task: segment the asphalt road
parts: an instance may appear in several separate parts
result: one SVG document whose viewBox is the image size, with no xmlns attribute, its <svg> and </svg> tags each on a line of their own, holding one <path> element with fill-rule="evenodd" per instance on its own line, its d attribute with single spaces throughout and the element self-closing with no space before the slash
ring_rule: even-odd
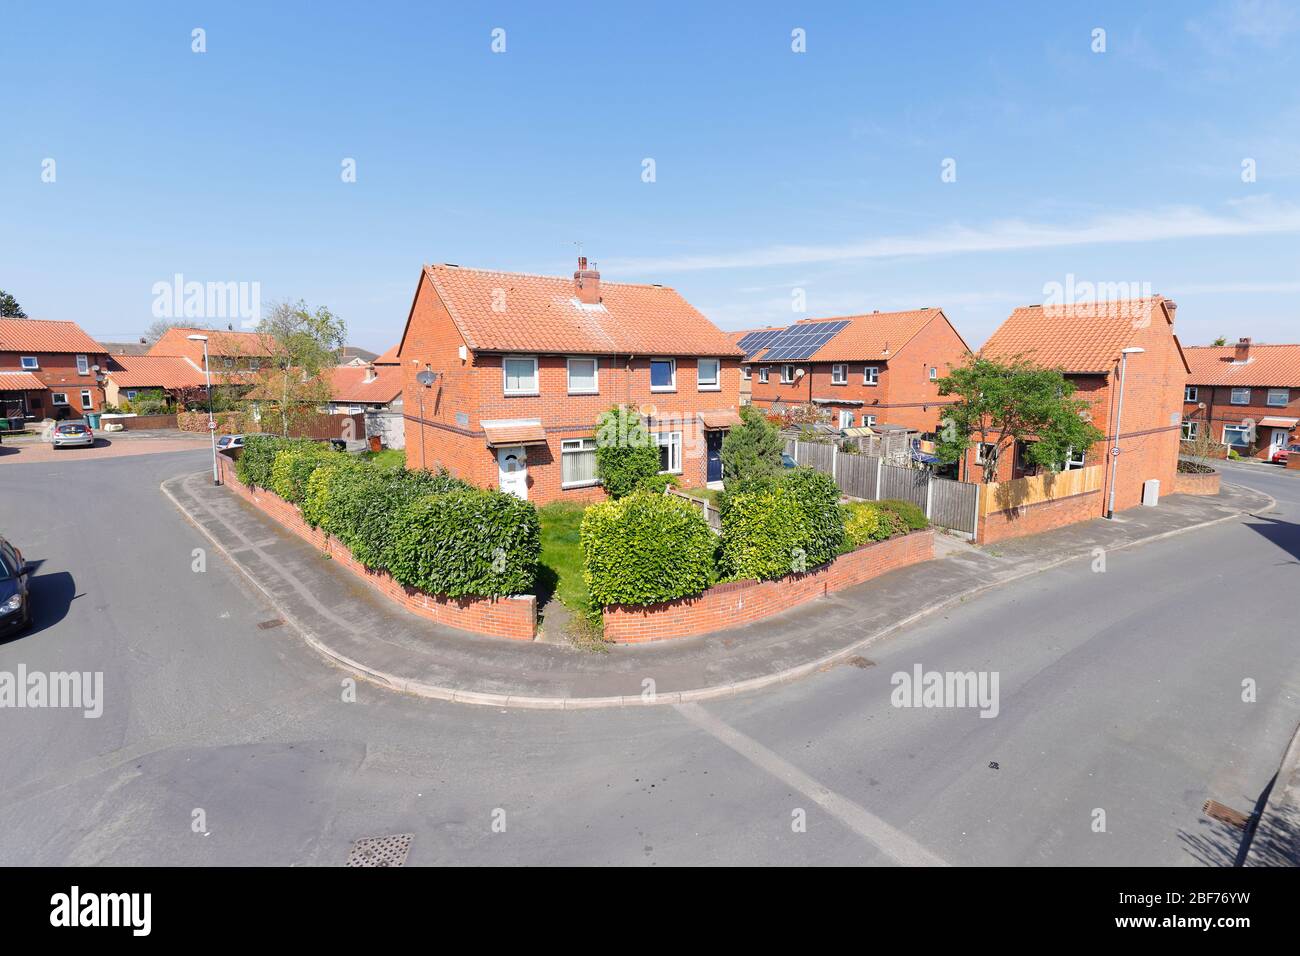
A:
<svg viewBox="0 0 1300 956">
<path fill-rule="evenodd" d="M 40 564 L 36 630 L 0 645 L 0 671 L 103 671 L 104 715 L 89 720 L 78 710 L 0 709 L 0 864 L 341 864 L 356 838 L 412 832 L 411 864 L 484 863 L 625 864 L 865 863 L 1223 865 L 1235 860 L 1241 835 L 1201 815 L 1206 798 L 1249 812 L 1267 786 L 1300 716 L 1300 666 L 1292 608 L 1300 573 L 1300 475 L 1229 465 L 1230 477 L 1276 496 L 1277 514 L 1217 526 L 1108 556 L 1104 573 L 1085 559 L 981 597 L 877 646 L 870 667 L 845 666 L 774 691 L 710 705 L 582 712 L 502 711 L 407 698 L 361 683 L 345 702 L 345 675 L 324 663 L 285 626 L 258 627 L 277 616 L 215 553 L 195 572 L 195 551 L 207 543 L 158 492 L 161 479 L 206 467 L 202 451 L 96 460 L 0 463 L 0 530 Z M 898 708 L 891 705 L 891 674 L 923 669 L 998 673 L 998 714 L 990 719 L 969 708 Z M 1254 703 L 1241 700 L 1246 679 L 1258 686 Z"/>
</svg>

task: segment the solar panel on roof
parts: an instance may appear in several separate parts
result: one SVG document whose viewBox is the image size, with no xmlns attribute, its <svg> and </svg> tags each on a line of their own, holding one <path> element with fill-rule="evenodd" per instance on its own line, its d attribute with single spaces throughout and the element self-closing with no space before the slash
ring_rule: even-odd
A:
<svg viewBox="0 0 1300 956">
<path fill-rule="evenodd" d="M 763 360 L 799 360 L 809 358 L 840 331 L 850 323 L 846 320 L 829 321 L 796 325 L 780 331 L 777 336 L 766 343 L 767 351 Z"/>
<path fill-rule="evenodd" d="M 769 329 L 750 333 L 744 336 L 739 340 L 738 345 L 745 353 L 747 358 L 755 354 L 763 348 L 765 344 L 780 334 L 784 330 L 778 329 Z"/>
</svg>

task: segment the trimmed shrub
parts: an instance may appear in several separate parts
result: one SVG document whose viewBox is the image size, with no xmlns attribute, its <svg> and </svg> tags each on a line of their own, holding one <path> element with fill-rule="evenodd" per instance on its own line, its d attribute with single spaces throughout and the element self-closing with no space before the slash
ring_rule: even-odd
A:
<svg viewBox="0 0 1300 956">
<path fill-rule="evenodd" d="M 675 475 L 664 473 L 641 478 L 636 487 L 636 491 L 644 491 L 655 494 L 664 494 L 666 488 L 676 488 L 680 487 L 680 482 Z"/>
<path fill-rule="evenodd" d="M 922 530 L 928 528 L 930 523 L 925 516 L 924 510 L 915 504 L 907 501 L 894 499 L 879 502 L 877 506 L 884 511 L 891 512 L 899 516 L 908 531 Z"/>
<path fill-rule="evenodd" d="M 784 444 L 776 427 L 766 419 L 762 413 L 752 406 L 742 406 L 739 412 L 742 424 L 730 429 L 723 441 L 721 451 L 724 480 L 742 480 L 778 474 L 782 471 L 782 455 Z"/>
<path fill-rule="evenodd" d="M 394 471 L 366 462 L 356 474 L 331 476 L 329 489 L 324 492 L 329 506 L 322 516 L 321 527 L 348 547 L 354 558 L 368 568 L 376 570 L 390 570 L 396 523 L 403 513 L 417 500 L 432 495 L 468 489 L 472 486 L 445 473 L 434 474 L 426 471 Z"/>
<path fill-rule="evenodd" d="M 236 465 L 236 475 L 242 483 L 252 488 L 269 488 L 271 481 L 271 470 L 276 455 L 286 444 L 283 439 L 268 435 L 255 434 L 246 436 L 243 447 Z"/>
<path fill-rule="evenodd" d="M 302 517 L 312 527 L 320 527 L 326 524 L 335 513 L 335 496 L 344 494 L 351 484 L 365 480 L 366 473 L 372 469 L 369 463 L 348 455 L 339 455 L 336 460 L 328 461 L 316 468 L 307 480 L 305 493 L 301 505 Z"/>
<path fill-rule="evenodd" d="M 528 592 L 533 587 L 540 550 L 540 525 L 535 506 L 501 491 L 467 488 L 422 496 L 399 514 L 392 524 L 393 540 L 389 570 L 399 583 L 429 593 L 451 597 L 476 596 L 502 596 Z"/>
<path fill-rule="evenodd" d="M 876 503 L 852 503 L 841 506 L 845 516 L 845 525 L 846 549 L 855 548 L 874 541 L 881 541 L 908 532 L 909 528 L 903 517 L 895 510 L 882 508 Z"/>
<path fill-rule="evenodd" d="M 598 605 L 659 603 L 703 592 L 713 581 L 717 540 L 700 511 L 686 501 L 668 495 L 639 492 L 624 498 L 599 503 L 589 508 L 583 518 L 580 534 L 585 580 L 594 601 Z"/>
<path fill-rule="evenodd" d="M 638 413 L 623 406 L 618 406 L 602 414 L 598 420 L 596 458 L 597 474 L 607 495 L 616 499 L 632 493 L 642 479 L 655 476 L 660 470 L 660 453 L 654 438 L 648 433 Z"/>
<path fill-rule="evenodd" d="M 306 494 L 308 480 L 315 470 L 339 454 L 327 446 L 315 443 L 308 443 L 298 447 L 287 448 L 278 452 L 275 456 L 271 471 L 271 490 L 285 500 L 301 505 Z"/>
<path fill-rule="evenodd" d="M 762 580 L 778 578 L 799 570 L 806 570 L 814 566 L 808 555 L 808 519 L 795 491 L 781 484 L 775 487 L 730 495 L 727 510 L 722 514 L 723 530 L 721 561 L 723 573 L 729 578 L 752 578 Z"/>
<path fill-rule="evenodd" d="M 831 476 L 805 467 L 800 467 L 789 472 L 783 480 L 783 485 L 795 494 L 805 515 L 805 545 L 807 565 L 809 569 L 829 562 L 838 554 L 844 539 L 843 514 L 839 506 L 840 490 Z"/>
</svg>

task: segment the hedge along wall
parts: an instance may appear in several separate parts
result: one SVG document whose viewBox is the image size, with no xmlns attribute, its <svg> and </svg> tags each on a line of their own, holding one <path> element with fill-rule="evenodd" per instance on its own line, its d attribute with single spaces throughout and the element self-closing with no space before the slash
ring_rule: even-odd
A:
<svg viewBox="0 0 1300 956">
<path fill-rule="evenodd" d="M 477 597 L 451 598 L 429 594 L 401 585 L 386 572 L 369 570 L 353 558 L 348 548 L 337 540 L 306 524 L 296 506 L 268 490 L 248 488 L 237 479 L 233 460 L 223 453 L 218 458 L 222 481 L 235 493 L 288 530 L 328 555 L 336 562 L 391 600 L 412 612 L 440 624 L 471 632 L 519 640 L 533 640 L 536 632 L 536 597 L 532 595 L 492 598 Z"/>
<path fill-rule="evenodd" d="M 717 585 L 698 595 L 660 604 L 640 606 L 616 605 L 604 608 L 604 639 L 618 643 L 638 643 L 686 637 L 750 624 L 832 592 L 859 585 L 886 573 L 934 558 L 934 531 L 924 530 L 870 544 L 839 556 L 835 561 L 811 571 L 766 581 L 737 581 Z"/>
</svg>

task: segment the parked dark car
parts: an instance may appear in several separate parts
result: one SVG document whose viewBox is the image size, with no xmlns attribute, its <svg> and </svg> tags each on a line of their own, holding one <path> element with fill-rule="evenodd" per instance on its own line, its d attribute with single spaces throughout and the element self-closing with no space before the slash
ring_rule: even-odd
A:
<svg viewBox="0 0 1300 956">
<path fill-rule="evenodd" d="M 28 582 L 29 575 L 28 568 L 20 552 L 0 536 L 0 636 L 6 636 L 24 630 L 31 622 L 31 610 L 29 601 Z"/>
</svg>

